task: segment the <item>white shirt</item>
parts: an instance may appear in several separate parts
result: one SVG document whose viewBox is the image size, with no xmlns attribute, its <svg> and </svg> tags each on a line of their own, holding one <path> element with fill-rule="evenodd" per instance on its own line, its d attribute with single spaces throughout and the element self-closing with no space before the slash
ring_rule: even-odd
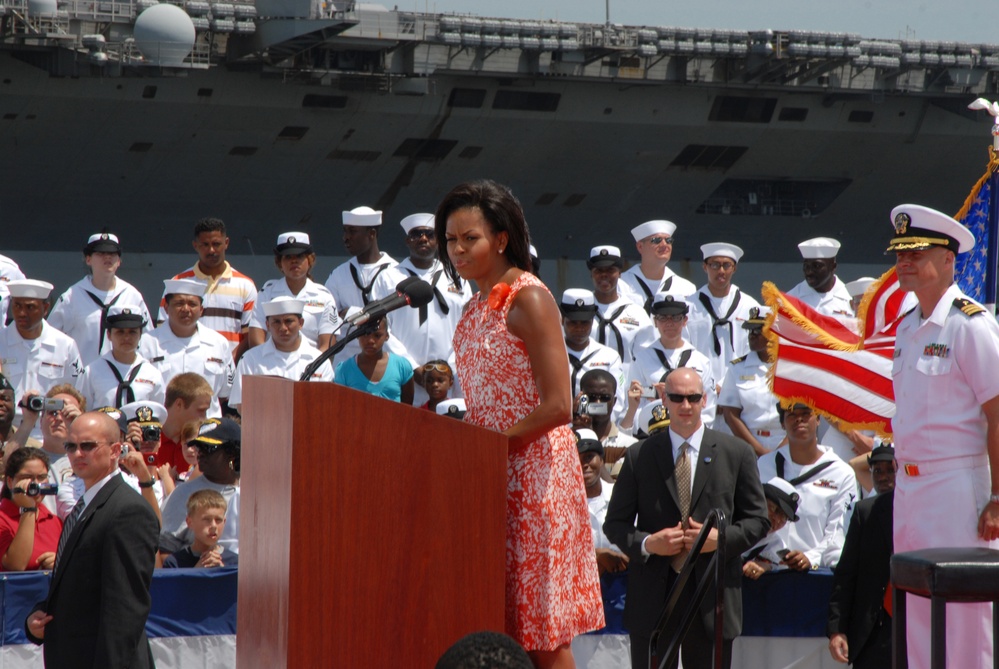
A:
<svg viewBox="0 0 999 669">
<path fill-rule="evenodd" d="M 365 303 L 363 299 L 361 290 L 355 282 L 350 267 L 354 268 L 359 282 L 364 286 L 370 286 L 373 290 L 373 283 L 377 275 L 386 270 L 396 266 L 398 262 L 382 251 L 380 257 L 375 263 L 367 264 L 362 264 L 357 261 L 356 257 L 352 257 L 346 262 L 333 269 L 324 286 L 329 290 L 342 314 L 350 306 L 364 307 Z"/>
<path fill-rule="evenodd" d="M 788 481 L 826 462 L 833 463 L 808 480 L 794 486 L 800 497 L 797 512 L 799 520 L 795 522 L 788 522 L 780 532 L 788 548 L 803 552 L 814 567 L 835 567 L 838 562 L 845 538 L 846 528 L 858 490 L 854 470 L 825 446 L 818 445 L 823 454 L 813 463 L 802 466 L 791 461 L 788 445 L 759 457 L 758 464 L 761 480 L 766 481 L 778 475 L 776 463 L 777 453 L 781 454 L 785 460 L 783 477 Z"/>
<path fill-rule="evenodd" d="M 336 303 L 331 293 L 326 287 L 306 278 L 306 284 L 298 294 L 294 294 L 284 277 L 266 282 L 259 292 L 250 321 L 251 327 L 267 330 L 266 320 L 263 305 L 278 297 L 291 297 L 305 301 L 301 332 L 313 345 L 317 345 L 319 335 L 333 334 L 340 324 Z"/>
<path fill-rule="evenodd" d="M 103 355 L 86 368 L 76 381 L 76 389 L 84 396 L 88 411 L 107 406 L 121 406 L 115 403 L 119 381 L 112 370 L 111 365 L 117 370 L 123 380 L 127 380 L 137 367 L 138 371 L 130 385 L 135 401 L 151 401 L 163 404 L 165 400 L 165 386 L 161 373 L 154 365 L 138 354 L 133 364 L 126 364 L 115 361 L 111 352 Z M 134 401 L 124 398 L 122 404 Z"/>
<path fill-rule="evenodd" d="M 247 375 L 277 376 L 297 381 L 308 365 L 322 354 L 304 338 L 300 338 L 300 345 L 296 351 L 286 352 L 277 350 L 271 340 L 249 350 L 242 356 L 237 366 L 229 401 L 230 406 L 241 405 L 242 378 Z M 334 378 L 333 369 L 327 359 L 316 371 L 310 380 L 332 382 Z"/>
<path fill-rule="evenodd" d="M 659 338 L 650 345 L 641 347 L 635 350 L 635 360 L 631 368 L 631 378 L 640 382 L 643 387 L 648 387 L 660 382 L 667 369 L 660 359 L 660 353 L 669 365 L 670 370 L 681 366 L 695 369 L 701 378 L 705 393 L 706 402 L 701 414 L 703 423 L 710 427 L 716 420 L 716 405 L 715 380 L 712 374 L 709 360 L 686 341 L 677 349 L 666 349 Z M 650 400 L 643 399 L 641 405 L 647 404 Z M 688 357 L 685 363 L 681 363 L 683 357 Z"/>
<path fill-rule="evenodd" d="M 212 418 L 221 416 L 219 400 L 229 396 L 235 371 L 235 367 L 230 350 L 229 342 L 217 332 L 199 323 L 195 334 L 187 338 L 178 337 L 171 329 L 167 321 L 140 338 L 139 353 L 160 371 L 166 386 L 175 375 L 187 372 L 194 372 L 206 379 L 213 391 L 212 401 L 207 415 Z"/>
<path fill-rule="evenodd" d="M 598 343 L 591 338 L 587 340 L 587 345 L 583 351 L 575 351 L 567 347 L 570 365 L 570 378 L 572 386 L 572 396 L 575 397 L 580 391 L 580 381 L 585 373 L 594 369 L 602 369 L 610 373 L 615 379 L 617 383 L 617 391 L 614 405 L 612 409 L 612 420 L 616 420 L 623 413 L 627 400 L 626 394 L 627 388 L 621 360 L 616 351 L 607 346 Z M 575 361 L 581 363 L 580 369 L 576 370 Z"/>
<path fill-rule="evenodd" d="M 631 293 L 637 297 L 639 305 L 648 313 L 651 306 L 651 300 L 657 292 L 664 292 L 677 298 L 686 297 L 696 292 L 697 288 L 693 283 L 674 273 L 670 268 L 666 266 L 661 280 L 647 278 L 641 271 L 641 265 L 637 264 L 622 273 L 619 283 L 626 284 Z M 645 304 L 649 304 L 649 308 L 646 308 Z"/>
<path fill-rule="evenodd" d="M 824 293 L 816 291 L 803 281 L 798 284 L 788 291 L 787 295 L 795 297 L 822 314 L 843 318 L 851 319 L 855 316 L 851 304 L 852 299 L 843 282 L 836 276 L 833 288 Z"/>
<path fill-rule="evenodd" d="M 784 438 L 785 433 L 776 408 L 777 398 L 770 390 L 766 376 L 770 365 L 759 358 L 757 353 L 751 352 L 745 358 L 733 361 L 728 370 L 718 401 L 719 407 L 730 407 L 741 409 L 741 419 L 762 445 L 771 450 L 777 447 Z"/>
<path fill-rule="evenodd" d="M 621 357 L 625 370 L 625 378 L 629 378 L 628 369 L 634 359 L 634 349 L 643 345 L 651 344 L 658 336 L 651 319 L 644 309 L 630 300 L 619 295 L 617 300 L 609 304 L 596 303 L 600 317 L 594 320 L 593 338 L 615 350 Z M 600 318 L 607 320 L 606 324 L 602 323 Z"/>
<path fill-rule="evenodd" d="M 135 313 L 139 313 L 148 324 L 152 324 L 152 318 L 142 296 L 137 289 L 123 279 L 116 277 L 114 286 L 109 292 L 96 288 L 93 284 L 91 275 L 87 275 L 72 286 L 60 296 L 47 318 L 48 323 L 73 338 L 77 343 L 83 364 L 88 365 L 105 353 L 111 350 L 110 340 L 105 328 L 102 332 L 101 323 L 102 308 L 94 302 L 88 293 L 99 299 L 102 304 L 108 305 L 113 302 L 114 306 L 130 308 Z"/>
<path fill-rule="evenodd" d="M 85 485 L 83 480 L 71 474 L 64 484 L 60 485 L 57 495 L 58 508 L 57 513 L 61 519 L 65 519 L 70 513 L 84 491 Z M 126 484 L 142 496 L 142 490 L 139 486 L 139 480 L 135 475 L 121 468 L 119 472 Z M 159 480 L 155 480 L 152 487 L 158 507 L 162 504 L 163 498 L 162 484 Z M 89 504 L 89 500 L 84 504 Z"/>
<path fill-rule="evenodd" d="M 83 370 L 77 345 L 73 339 L 53 327 L 43 320 L 41 334 L 37 339 L 24 340 L 13 325 L 0 330 L 0 367 L 15 391 L 15 396 L 19 401 L 26 391 L 34 389 L 44 394 L 52 387 L 64 383 L 74 384 Z M 40 429 L 37 424 L 31 436 L 41 438 Z M 17 408 L 16 422 L 20 423 L 21 409 Z"/>
<path fill-rule="evenodd" d="M 603 531 L 602 526 L 605 519 L 613 488 L 612 484 L 601 480 L 601 493 L 595 497 L 587 497 L 587 502 L 594 545 L 595 549 L 605 548 L 620 551 L 620 549 L 607 538 Z"/>
<path fill-rule="evenodd" d="M 750 308 L 761 306 L 752 296 L 743 293 L 733 284 L 726 296 L 719 298 L 712 296 L 706 284 L 687 300 L 690 306 L 686 328 L 691 345 L 706 356 L 711 363 L 713 377 L 720 382 L 724 381 L 727 369 L 731 361 L 749 354 L 748 333 L 742 326 L 749 315 Z M 714 319 L 702 302 L 702 294 L 707 300 L 718 319 L 725 319 L 729 321 L 728 325 L 714 326 Z M 716 352 L 715 339 L 717 335 L 718 351 Z M 734 302 L 738 294 L 739 300 Z"/>
</svg>

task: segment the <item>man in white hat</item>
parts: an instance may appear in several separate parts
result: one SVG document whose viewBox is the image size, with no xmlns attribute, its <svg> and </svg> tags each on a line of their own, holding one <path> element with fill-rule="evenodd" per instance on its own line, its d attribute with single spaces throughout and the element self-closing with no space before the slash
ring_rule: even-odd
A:
<svg viewBox="0 0 999 669">
<path fill-rule="evenodd" d="M 817 237 L 797 244 L 803 259 L 803 270 L 804 280 L 788 291 L 787 295 L 795 297 L 822 314 L 843 318 L 851 318 L 855 315 L 851 305 L 851 298 L 844 284 L 835 274 L 837 264 L 836 257 L 841 246 L 839 241 L 826 237 Z"/>
<path fill-rule="evenodd" d="M 602 369 L 612 374 L 617 381 L 618 391 L 611 408 L 613 418 L 619 416 L 625 407 L 625 399 L 623 391 L 625 380 L 620 356 L 611 348 L 597 342 L 590 337 L 597 310 L 592 292 L 584 289 L 567 289 L 562 295 L 560 305 L 564 336 L 570 367 L 572 393 L 575 398 L 580 392 L 580 381 L 583 375 L 592 369 Z"/>
<path fill-rule="evenodd" d="M 640 264 L 630 268 L 622 274 L 621 279 L 647 312 L 651 314 L 651 306 L 656 294 L 661 292 L 680 297 L 685 297 L 694 293 L 696 288 L 693 283 L 675 274 L 667 265 L 671 257 L 676 224 L 665 220 L 651 220 L 630 230 L 641 258 Z"/>
<path fill-rule="evenodd" d="M 382 223 L 382 212 L 373 210 L 365 205 L 342 213 L 343 231 L 343 243 L 352 257 L 346 262 L 334 268 L 324 285 L 331 293 L 342 316 L 350 306 L 364 307 L 373 299 L 372 292 L 375 280 L 382 272 L 397 265 L 396 261 L 387 254 L 379 250 L 378 239 Z"/>
<path fill-rule="evenodd" d="M 143 329 L 148 323 L 141 313 L 133 313 L 131 308 L 115 305 L 110 308 L 107 318 L 107 337 L 111 343 L 111 350 L 98 358 L 85 368 L 76 381 L 76 387 L 84 397 L 89 408 L 112 407 L 118 408 L 135 401 L 163 402 L 166 385 L 159 370 L 139 353 L 139 344 Z"/>
<path fill-rule="evenodd" d="M 263 375 L 283 377 L 297 381 L 307 366 L 319 357 L 320 351 L 300 334 L 303 321 L 304 304 L 302 300 L 288 297 L 279 297 L 264 305 L 269 335 L 269 339 L 263 344 L 249 350 L 238 363 L 229 400 L 229 407 L 241 409 L 243 378 L 248 375 Z M 334 378 L 333 369 L 327 359 L 309 380 L 333 382 Z"/>
<path fill-rule="evenodd" d="M 989 312 L 963 294 L 955 283 L 955 257 L 976 247 L 973 233 L 949 216 L 923 206 L 904 204 L 891 211 L 894 234 L 887 251 L 896 253 L 896 269 L 901 289 L 915 293 L 919 306 L 904 317 L 897 329 L 892 373 L 896 407 L 893 423 L 898 470 L 894 504 L 894 551 L 901 552 L 943 546 L 999 549 L 999 326 Z M 992 605 L 951 603 L 947 605 L 947 667 L 988 667 L 993 663 Z M 911 669 L 927 669 L 930 665 L 930 601 L 912 596 L 907 599 L 908 659 Z"/>
<path fill-rule="evenodd" d="M 464 306 L 473 294 L 468 281 L 452 283 L 444 273 L 437 255 L 438 245 L 434 229 L 434 214 L 418 213 L 403 218 L 400 224 L 406 235 L 405 243 L 410 255 L 394 267 L 381 273 L 375 280 L 371 298 L 378 300 L 395 293 L 397 284 L 411 276 L 419 277 L 432 286 L 434 297 L 430 303 L 416 309 L 407 308 L 395 310 L 386 316 L 392 333 L 390 352 L 406 356 L 413 363 L 415 385 L 414 406 L 420 406 L 428 400 L 423 384 L 423 365 L 432 360 L 453 360 L 453 337 Z"/>
<path fill-rule="evenodd" d="M 718 383 L 723 383 L 730 362 L 749 353 L 748 335 L 742 325 L 748 317 L 751 309 L 761 306 L 752 296 L 743 293 L 731 280 L 744 253 L 741 248 L 733 244 L 719 242 L 702 245 L 703 266 L 708 282 L 687 300 L 690 304 L 687 327 L 690 343 L 710 360 L 712 368 L 712 374 Z M 720 422 L 714 429 L 721 428 Z"/>
<path fill-rule="evenodd" d="M 166 386 L 175 375 L 193 371 L 203 377 L 212 388 L 213 394 L 208 413 L 208 417 L 220 417 L 222 413 L 220 402 L 228 399 L 235 370 L 235 364 L 229 351 L 229 342 L 220 334 L 200 322 L 204 311 L 203 298 L 206 287 L 202 282 L 189 279 L 173 279 L 164 281 L 167 320 L 140 340 L 139 352 L 161 372 Z"/>
<path fill-rule="evenodd" d="M 203 324 L 221 334 L 229 343 L 233 358 L 236 361 L 249 346 L 248 334 L 251 315 L 257 298 L 257 290 L 252 279 L 231 266 L 225 258 L 229 242 L 224 222 L 217 218 L 202 218 L 195 224 L 193 246 L 199 257 L 199 261 L 189 269 L 174 276 L 173 279 L 191 279 L 204 284 L 206 288 L 203 298 L 204 315 Z M 157 321 L 162 323 L 167 317 L 165 301 L 161 301 Z"/>
<path fill-rule="evenodd" d="M 12 325 L 0 331 L 0 368 L 14 388 L 16 397 L 23 398 L 28 390 L 44 395 L 51 387 L 65 383 L 74 385 L 83 368 L 77 344 L 72 338 L 48 324 L 45 318 L 49 310 L 49 298 L 53 285 L 43 281 L 25 279 L 7 283 L 11 298 L 9 313 L 13 320 Z M 30 435 L 36 439 L 42 437 L 37 425 Z M 20 424 L 22 410 L 18 406 L 16 423 Z"/>
<path fill-rule="evenodd" d="M 597 308 L 595 331 L 595 340 L 614 349 L 622 359 L 625 380 L 629 378 L 629 368 L 634 359 L 634 349 L 652 342 L 657 337 L 650 318 L 643 308 L 620 293 L 623 259 L 620 249 L 614 246 L 603 245 L 592 248 L 587 264 L 593 283 L 593 293 Z"/>
<path fill-rule="evenodd" d="M 110 307 L 115 304 L 129 307 L 149 321 L 151 317 L 143 298 L 137 289 L 115 275 L 121 265 L 121 246 L 116 235 L 104 232 L 91 235 L 83 251 L 85 262 L 91 272 L 72 286 L 59 297 L 47 319 L 49 324 L 70 336 L 77 342 L 83 364 L 87 365 L 111 348 L 106 336 L 106 318 Z"/>
</svg>

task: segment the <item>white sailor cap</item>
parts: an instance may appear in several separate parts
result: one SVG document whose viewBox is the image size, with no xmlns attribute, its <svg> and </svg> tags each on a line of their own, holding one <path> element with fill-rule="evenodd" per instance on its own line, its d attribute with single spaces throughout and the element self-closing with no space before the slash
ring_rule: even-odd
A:
<svg viewBox="0 0 999 669">
<path fill-rule="evenodd" d="M 797 509 L 800 496 L 792 484 L 781 477 L 774 477 L 764 483 L 764 488 L 765 496 L 772 500 L 777 505 L 790 521 L 794 522 L 798 520 Z"/>
<path fill-rule="evenodd" d="M 798 247 L 803 259 L 826 259 L 835 258 L 841 246 L 840 242 L 835 239 L 826 237 L 818 237 L 798 243 Z"/>
<path fill-rule="evenodd" d="M 399 223 L 407 235 L 414 229 L 419 228 L 429 228 L 433 229 L 435 226 L 435 215 L 428 213 L 416 213 L 405 217 Z"/>
<path fill-rule="evenodd" d="M 624 266 L 621 251 L 617 246 L 604 245 L 592 247 L 587 264 L 588 268 L 605 267 L 615 266 L 620 268 Z"/>
<path fill-rule="evenodd" d="M 17 280 L 6 282 L 11 298 L 47 299 L 53 288 L 53 285 L 44 281 L 27 279 Z"/>
<path fill-rule="evenodd" d="M 577 443 L 576 441 L 577 450 L 580 455 L 590 452 L 596 453 L 602 457 L 605 455 L 603 446 L 599 440 L 595 432 L 590 429 L 583 428 L 574 430 L 577 437 Z"/>
<path fill-rule="evenodd" d="M 134 328 L 141 328 L 145 327 L 147 323 L 139 309 L 129 306 L 116 305 L 109 306 L 107 313 L 106 322 L 108 329 L 115 328 L 119 329 Z"/>
<path fill-rule="evenodd" d="M 632 229 L 631 233 L 635 241 L 640 241 L 648 237 L 658 234 L 670 237 L 675 233 L 676 226 L 673 222 L 666 220 L 652 220 L 641 224 Z"/>
<path fill-rule="evenodd" d="M 167 415 L 167 410 L 161 403 L 143 400 L 129 403 L 122 406 L 120 410 L 125 423 L 136 422 L 143 426 L 157 424 L 161 426 Z"/>
<path fill-rule="evenodd" d="M 568 289 L 563 292 L 560 304 L 560 308 L 562 315 L 570 320 L 581 321 L 591 320 L 597 314 L 597 308 L 592 291 L 581 289 Z"/>
<path fill-rule="evenodd" d="M 633 431 L 636 435 L 639 431 L 643 431 L 647 436 L 651 435 L 653 431 L 657 431 L 666 427 L 669 425 L 669 419 L 668 410 L 663 405 L 662 400 L 657 399 L 645 405 L 640 412 L 635 424 Z"/>
<path fill-rule="evenodd" d="M 274 250 L 275 254 L 280 255 L 300 255 L 304 253 L 309 253 L 313 251 L 309 235 L 303 232 L 287 232 L 279 235 Z"/>
<path fill-rule="evenodd" d="M 342 219 L 343 225 L 347 225 L 363 227 L 376 227 L 382 225 L 382 212 L 374 210 L 366 206 L 361 206 L 348 211 L 342 211 Z"/>
<path fill-rule="evenodd" d="M 465 401 L 463 398 L 444 399 L 436 405 L 436 414 L 460 419 L 459 420 L 463 418 L 467 409 Z"/>
<path fill-rule="evenodd" d="M 206 284 L 195 280 L 187 279 L 170 279 L 164 281 L 165 288 L 164 295 L 171 295 L 175 294 L 182 295 L 190 295 L 203 298 L 207 288 Z"/>
<path fill-rule="evenodd" d="M 539 258 L 538 253 L 534 245 L 532 244 L 530 245 L 529 246 L 529 252 L 530 256 L 534 258 Z"/>
<path fill-rule="evenodd" d="M 866 291 L 876 280 L 872 277 L 862 277 L 845 284 L 846 289 L 851 297 L 857 297 L 863 295 Z"/>
<path fill-rule="evenodd" d="M 84 253 L 88 255 L 99 252 L 108 253 L 121 253 L 121 248 L 119 238 L 113 234 L 105 232 L 91 235 L 88 239 L 87 245 L 84 248 Z"/>
<path fill-rule="evenodd" d="M 651 312 L 658 315 L 679 314 L 687 314 L 689 311 L 689 305 L 682 297 L 678 297 L 662 292 L 657 292 L 651 307 Z"/>
<path fill-rule="evenodd" d="M 705 244 L 700 247 L 705 261 L 709 258 L 714 257 L 727 257 L 738 263 L 745 252 L 739 247 L 733 244 L 719 242 Z"/>
<path fill-rule="evenodd" d="M 898 251 L 925 250 L 935 246 L 942 246 L 956 253 L 966 253 L 975 247 L 975 237 L 968 229 L 953 218 L 941 212 L 920 205 L 904 204 L 894 208 L 890 214 L 895 233 L 886 252 Z"/>
<path fill-rule="evenodd" d="M 767 318 L 772 312 L 771 308 L 766 306 L 750 307 L 748 316 L 742 324 L 742 329 L 752 330 L 764 326 Z"/>
<path fill-rule="evenodd" d="M 273 299 L 263 304 L 263 309 L 266 316 L 276 316 L 290 314 L 301 316 L 304 310 L 305 302 L 302 300 L 286 296 L 282 296 Z"/>
</svg>

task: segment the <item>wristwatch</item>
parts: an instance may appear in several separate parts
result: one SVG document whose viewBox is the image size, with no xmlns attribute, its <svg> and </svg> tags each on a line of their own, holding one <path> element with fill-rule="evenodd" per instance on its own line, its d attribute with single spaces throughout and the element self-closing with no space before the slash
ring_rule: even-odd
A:
<svg viewBox="0 0 999 669">
<path fill-rule="evenodd" d="M 30 513 L 39 511 L 37 507 L 20 507 L 20 514 L 22 515 L 26 513 Z"/>
<path fill-rule="evenodd" d="M 151 479 L 147 481 L 139 481 L 138 486 L 141 488 L 151 488 L 154 486 L 155 480 Z"/>
</svg>

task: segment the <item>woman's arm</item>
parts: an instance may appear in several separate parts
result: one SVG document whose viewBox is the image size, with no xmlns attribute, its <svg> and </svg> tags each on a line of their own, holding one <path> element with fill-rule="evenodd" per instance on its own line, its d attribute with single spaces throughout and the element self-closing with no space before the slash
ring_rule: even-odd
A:
<svg viewBox="0 0 999 669">
<path fill-rule="evenodd" d="M 23 571 L 27 569 L 33 548 L 38 511 L 22 513 L 16 531 L 11 542 L 0 559 L 6 571 Z M 31 498 L 25 495 L 15 494 L 16 499 L 12 500 L 16 504 L 23 502 L 25 508 L 36 507 L 38 498 Z"/>
<path fill-rule="evenodd" d="M 507 324 L 509 331 L 524 342 L 534 378 L 539 392 L 540 404 L 523 419 L 509 428 L 505 433 L 510 439 L 510 446 L 515 449 L 533 441 L 555 427 L 570 424 L 572 404 L 568 359 L 564 343 L 559 310 L 550 294 L 541 287 L 529 286 L 518 292 L 508 313 Z"/>
</svg>

